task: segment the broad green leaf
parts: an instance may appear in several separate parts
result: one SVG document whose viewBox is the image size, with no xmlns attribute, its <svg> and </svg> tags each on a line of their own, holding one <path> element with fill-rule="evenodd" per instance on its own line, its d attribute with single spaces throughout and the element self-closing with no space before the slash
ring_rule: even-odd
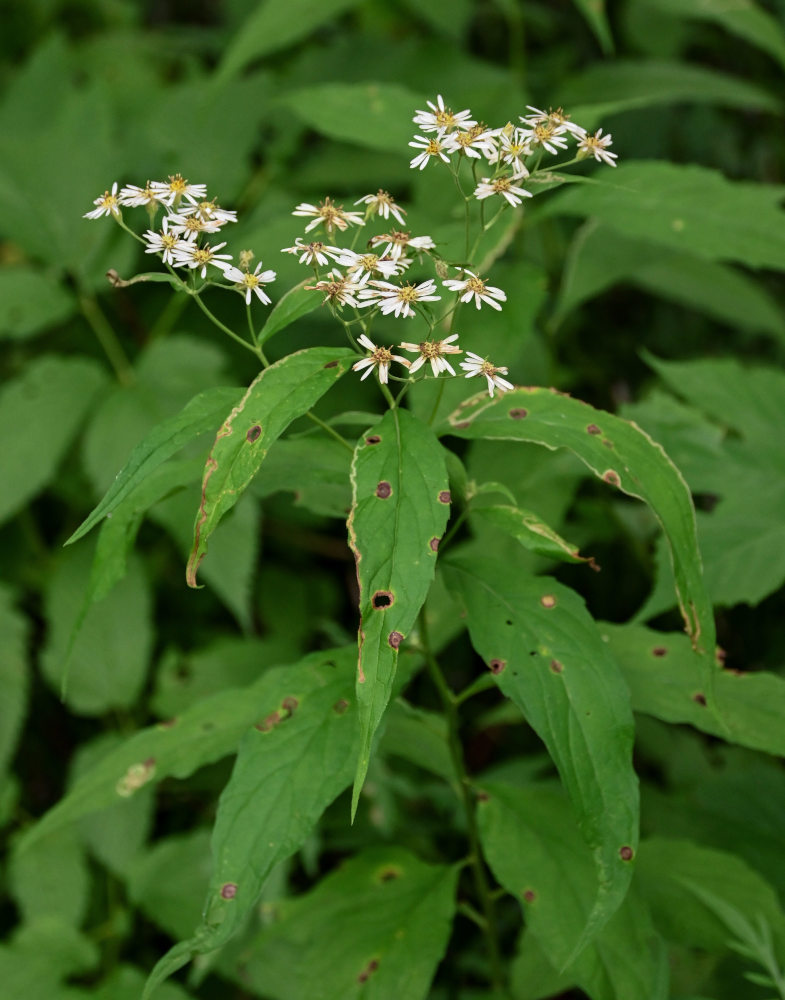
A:
<svg viewBox="0 0 785 1000">
<path fill-rule="evenodd" d="M 264 0 L 252 11 L 232 42 L 227 47 L 217 73 L 221 79 L 236 74 L 253 61 L 290 45 L 306 37 L 323 24 L 334 19 L 358 4 L 360 0 Z"/>
<path fill-rule="evenodd" d="M 307 894 L 278 904 L 279 918 L 252 940 L 237 971 L 240 982 L 248 982 L 272 1000 L 358 1000 L 362 997 L 425 1000 L 437 966 L 447 947 L 454 911 L 458 869 L 454 866 L 426 864 L 399 846 L 373 847 L 343 863 Z"/>
<path fill-rule="evenodd" d="M 69 976 L 86 973 L 94 969 L 99 959 L 99 950 L 94 942 L 77 931 L 65 921 L 54 917 L 43 917 L 30 924 L 22 926 L 7 943 L 0 944 L 0 981 L 5 995 L 14 1000 L 28 1000 L 33 997 L 47 997 L 53 994 L 59 982 Z"/>
<path fill-rule="evenodd" d="M 191 940 L 176 946 L 159 962 L 151 974 L 145 997 L 169 974 L 174 965 L 181 965 L 193 955 L 212 951 L 227 941 L 243 922 L 256 903 L 271 868 L 302 845 L 325 809 L 350 782 L 356 758 L 356 717 L 353 708 L 353 652 L 348 647 L 336 652 L 312 654 L 297 665 L 268 671 L 259 687 L 261 697 L 256 724 L 242 736 L 232 777 L 222 793 L 212 838 L 213 870 L 201 923 Z"/>
<path fill-rule="evenodd" d="M 47 643 L 40 660 L 45 678 L 75 714 L 100 715 L 112 709 L 130 707 L 137 699 L 144 684 L 152 646 L 151 605 L 150 588 L 140 561 L 132 558 L 126 576 L 98 603 L 92 604 L 81 621 L 83 594 L 89 585 L 91 550 L 87 546 L 69 550 L 62 554 L 49 583 L 45 598 L 45 609 L 48 626 Z M 82 624 L 72 644 L 71 639 L 76 622 Z"/>
<path fill-rule="evenodd" d="M 105 381 L 105 377 L 99 365 L 89 359 L 60 357 L 51 355 L 32 360 L 19 377 L 8 382 L 0 390 L 0 431 L 3 441 L 3 474 L 0 489 L 0 523 L 13 515 L 49 483 Z"/>
<path fill-rule="evenodd" d="M 718 172 L 698 165 L 683 165 L 657 161 L 621 163 L 615 170 L 599 174 L 589 183 L 571 186 L 553 195 L 544 211 L 546 215 L 594 216 L 627 236 L 646 239 L 674 250 L 691 253 L 712 261 L 738 262 L 753 267 L 785 269 L 785 215 L 779 206 L 785 196 L 785 187 L 729 180 Z"/>
<path fill-rule="evenodd" d="M 121 964 L 114 966 L 108 976 L 95 988 L 88 990 L 70 988 L 65 994 L 53 996 L 50 1000 L 138 1000 L 144 987 L 145 975 L 141 970 L 129 965 Z M 161 988 L 155 1000 L 188 1000 L 193 995 L 186 992 L 180 985 L 173 983 L 166 983 Z"/>
<path fill-rule="evenodd" d="M 380 744 L 380 753 L 400 757 L 443 778 L 449 782 L 456 782 L 457 778 L 449 749 L 447 725 L 443 716 L 411 705 L 400 697 L 392 702 L 387 713 L 384 732 Z"/>
<path fill-rule="evenodd" d="M 448 585 L 458 594 L 465 609 L 472 644 L 493 674 L 499 688 L 519 709 L 546 746 L 574 805 L 582 835 L 592 850 L 596 869 L 595 902 L 582 938 L 584 945 L 618 909 L 628 888 L 638 836 L 638 782 L 632 767 L 633 719 L 626 685 L 583 603 L 575 593 L 547 578 L 529 576 L 512 554 L 506 562 L 453 557 L 444 565 Z"/>
<path fill-rule="evenodd" d="M 220 520 L 236 503 L 258 470 L 271 445 L 294 419 L 306 413 L 349 368 L 356 355 L 352 350 L 340 348 L 314 347 L 290 354 L 260 373 L 220 427 L 206 464 L 202 487 L 202 496 L 194 528 L 194 541 L 186 573 L 189 586 L 195 587 L 198 568 L 207 550 L 208 539 Z"/>
<path fill-rule="evenodd" d="M 359 612 L 357 692 L 361 733 L 360 751 L 353 795 L 353 814 L 370 759 L 372 740 L 390 698 L 397 665 L 398 650 L 415 623 L 434 577 L 438 546 L 447 522 L 451 500 L 443 450 L 430 428 L 407 411 L 392 409 L 358 441 L 352 468 L 353 503 L 348 522 L 349 542 L 355 557 L 359 590 Z"/>
<path fill-rule="evenodd" d="M 249 488 L 255 496 L 265 497 L 281 491 L 295 493 L 294 505 L 320 515 L 345 519 L 351 505 L 351 488 L 349 476 L 352 452 L 337 441 L 320 435 L 279 440 L 273 444 L 265 460 L 264 475 L 256 477 Z M 362 425 L 368 427 L 367 415 L 363 414 Z"/>
<path fill-rule="evenodd" d="M 188 403 L 181 412 L 155 427 L 133 450 L 126 463 L 101 501 L 65 544 L 71 544 L 82 537 L 101 520 L 109 514 L 160 465 L 196 437 L 215 428 L 233 402 L 238 399 L 241 389 L 217 387 L 203 391 Z"/>
<path fill-rule="evenodd" d="M 533 512 L 512 505 L 494 504 L 473 504 L 471 508 L 472 513 L 498 528 L 517 540 L 526 548 L 548 558 L 575 563 L 587 563 L 595 569 L 599 569 L 591 557 L 582 557 L 576 546 L 570 544 Z"/>
<path fill-rule="evenodd" d="M 369 148 L 405 156 L 412 136 L 412 116 L 418 108 L 424 108 L 423 99 L 413 91 L 396 83 L 328 83 L 287 93 L 283 100 L 284 105 L 306 124 L 325 136 Z"/>
<path fill-rule="evenodd" d="M 497 880 L 522 904 L 528 931 L 534 936 L 554 969 L 564 968 L 589 916 L 595 891 L 595 877 L 590 858 L 578 834 L 568 802 L 558 790 L 545 786 L 518 787 L 489 781 L 483 788 L 478 814 L 483 849 Z M 566 973 L 594 1000 L 665 1000 L 669 996 L 667 956 L 662 942 L 654 932 L 646 904 L 633 889 L 608 923 L 571 963 Z"/>
<path fill-rule="evenodd" d="M 677 597 L 687 630 L 694 644 L 705 652 L 707 676 L 711 669 L 714 646 L 714 625 L 711 606 L 703 584 L 700 556 L 696 542 L 694 510 L 689 492 L 680 473 L 657 444 L 635 425 L 556 391 L 536 387 L 516 389 L 491 400 L 485 395 L 473 397 L 449 417 L 449 433 L 472 439 L 485 438 L 538 443 L 552 449 L 567 448 L 606 483 L 646 502 L 662 526 L 669 544 L 673 563 Z"/>
<path fill-rule="evenodd" d="M 591 219 L 578 232 L 573 241 L 563 274 L 557 305 L 551 321 L 556 326 L 576 307 L 620 282 L 628 282 L 645 291 L 689 308 L 698 310 L 719 321 L 738 328 L 765 333 L 785 342 L 785 316 L 781 308 L 762 286 L 749 276 L 729 266 L 653 244 L 647 240 L 630 238 Z"/>
<path fill-rule="evenodd" d="M 785 730 L 781 722 L 785 716 L 785 679 L 777 675 L 760 671 L 746 672 L 723 670 L 714 677 L 714 693 L 725 727 L 721 726 L 707 710 L 701 666 L 685 635 L 677 633 L 662 633 L 637 625 L 612 625 L 604 622 L 600 628 L 602 636 L 620 667 L 630 689 L 633 709 L 672 723 L 686 723 L 713 735 L 722 737 L 737 744 L 779 756 L 785 756 Z"/>
<path fill-rule="evenodd" d="M 25 835 L 29 845 L 47 833 L 130 797 L 147 784 L 167 777 L 186 778 L 204 765 L 218 760 L 236 751 L 243 733 L 268 713 L 268 701 L 276 702 L 279 688 L 289 668 L 281 668 L 266 674 L 250 687 L 225 690 L 194 705 L 178 717 L 147 728 L 135 734 L 108 755 L 89 773 L 79 779 L 72 789 Z M 351 655 L 352 646 L 335 653 L 340 660 Z M 321 659 L 328 660 L 331 654 L 325 653 Z"/>
<path fill-rule="evenodd" d="M 257 336 L 257 343 L 261 346 L 275 334 L 286 328 L 298 319 L 314 310 L 322 304 L 324 298 L 312 290 L 306 290 L 305 286 L 313 283 L 313 278 L 303 281 L 289 290 L 277 301 Z"/>
<path fill-rule="evenodd" d="M 646 0 L 647 4 L 674 17 L 710 21 L 767 52 L 785 67 L 785 32 L 781 22 L 754 0 L 685 0 Z"/>
<path fill-rule="evenodd" d="M 782 113 L 782 101 L 761 87 L 719 71 L 685 63 L 638 59 L 623 59 L 610 62 L 596 62 L 558 88 L 558 102 L 572 113 L 576 122 L 592 128 L 598 118 L 634 109 L 674 103 L 714 103 L 727 107 L 769 112 L 775 114 Z M 585 121 L 589 116 L 592 120 L 590 127 Z"/>
<path fill-rule="evenodd" d="M 606 0 L 573 0 L 574 5 L 583 16 L 597 39 L 604 54 L 612 53 L 614 49 L 613 39 L 607 17 Z"/>
<path fill-rule="evenodd" d="M 8 877 L 10 894 L 18 907 L 23 922 L 29 924 L 44 918 L 57 918 L 76 928 L 80 926 L 86 914 L 89 900 L 90 876 L 83 846 L 75 829 L 59 829 L 27 850 L 13 849 L 9 860 Z"/>
<path fill-rule="evenodd" d="M 62 322 L 76 311 L 76 303 L 72 295 L 51 275 L 29 267 L 0 267 L 0 339 L 5 338 L 21 340 L 31 337 L 46 329 Z"/>
<path fill-rule="evenodd" d="M 514 1000 L 542 1000 L 565 993 L 577 984 L 569 969 L 561 975 L 552 965 L 534 934 L 525 928 L 519 940 L 517 953 L 510 966 L 510 983 Z"/>
<path fill-rule="evenodd" d="M 27 710 L 30 682 L 27 654 L 29 627 L 27 619 L 14 608 L 14 593 L 0 582 L 0 635 L 2 639 L 0 646 L 0 689 L 2 693 L 0 700 L 0 776 L 3 774 L 13 755 Z"/>
</svg>

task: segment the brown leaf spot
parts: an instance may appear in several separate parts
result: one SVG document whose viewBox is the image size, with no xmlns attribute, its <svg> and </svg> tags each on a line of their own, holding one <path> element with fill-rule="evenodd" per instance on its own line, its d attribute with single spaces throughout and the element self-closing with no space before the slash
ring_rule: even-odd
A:
<svg viewBox="0 0 785 1000">
<path fill-rule="evenodd" d="M 400 877 L 401 873 L 401 869 L 394 866 L 387 866 L 378 873 L 378 878 L 380 882 L 386 882 L 394 880 Z"/>
<path fill-rule="evenodd" d="M 589 434 L 594 435 L 600 434 L 601 432 L 600 428 L 594 423 L 588 425 L 586 429 Z"/>
<path fill-rule="evenodd" d="M 226 883 L 221 887 L 220 892 L 221 898 L 228 900 L 233 899 L 236 895 L 238 886 L 234 883 Z"/>
<path fill-rule="evenodd" d="M 246 436 L 246 440 L 250 443 L 255 442 L 260 436 L 262 432 L 261 426 L 257 424 L 253 426 L 247 431 Z"/>
<path fill-rule="evenodd" d="M 488 664 L 490 671 L 494 674 L 499 674 L 505 669 L 506 665 L 506 661 L 499 659 L 492 659 Z"/>
<path fill-rule="evenodd" d="M 338 365 L 338 361 L 336 360 L 332 360 L 334 361 L 327 362 L 323 367 L 324 369 L 328 369 L 336 367 Z"/>
<path fill-rule="evenodd" d="M 451 494 L 449 490 L 442 490 L 438 495 L 438 499 L 440 503 L 447 504 L 451 504 Z"/>
<path fill-rule="evenodd" d="M 430 539 L 429 546 L 431 550 L 435 552 L 438 551 L 440 541 L 439 537 L 434 537 Z"/>
<path fill-rule="evenodd" d="M 297 698 L 290 696 L 286 696 L 282 701 L 282 708 L 291 715 L 297 708 L 299 703 Z"/>
<path fill-rule="evenodd" d="M 388 637 L 388 644 L 394 649 L 398 649 L 404 637 L 402 633 L 398 631 L 392 631 Z"/>
<path fill-rule="evenodd" d="M 627 845 L 623 845 L 619 851 L 619 855 L 622 860 L 626 862 L 632 860 L 634 856 L 633 848 Z"/>
<path fill-rule="evenodd" d="M 453 424 L 454 428 L 459 429 L 464 429 L 470 426 L 471 422 L 472 421 L 466 420 L 458 422 Z"/>
<path fill-rule="evenodd" d="M 692 696 L 692 700 L 697 704 L 703 707 L 705 707 L 707 703 L 705 695 L 701 692 L 697 692 Z"/>
<path fill-rule="evenodd" d="M 365 440 L 366 444 L 371 445 L 375 445 L 381 442 L 381 436 L 377 435 L 369 435 Z"/>
<path fill-rule="evenodd" d="M 333 706 L 333 710 L 336 714 L 340 715 L 344 714 L 347 710 L 349 706 L 349 702 L 345 699 L 341 698 Z"/>
<path fill-rule="evenodd" d="M 524 408 L 514 408 L 509 411 L 509 416 L 513 419 L 522 419 L 528 417 L 528 411 Z"/>
<path fill-rule="evenodd" d="M 357 977 L 357 981 L 360 983 L 365 983 L 370 977 L 379 967 L 379 963 L 377 959 L 371 959 L 368 963 L 364 970 L 361 971 Z"/>
<path fill-rule="evenodd" d="M 602 479 L 609 484 L 618 487 L 621 481 L 619 475 L 615 470 L 609 469 L 602 474 Z"/>
<path fill-rule="evenodd" d="M 540 597 L 540 602 L 543 607 L 547 609 L 554 608 L 557 602 L 554 595 L 547 594 Z"/>
<path fill-rule="evenodd" d="M 371 602 L 374 609 L 381 609 L 390 607 L 394 602 L 394 595 L 389 591 L 383 591 L 379 590 L 373 594 Z"/>
<path fill-rule="evenodd" d="M 481 790 L 476 793 L 476 798 L 478 802 L 486 802 L 490 800 L 490 796 L 485 790 Z"/>
<path fill-rule="evenodd" d="M 522 896 L 525 902 L 531 904 L 536 900 L 536 892 L 531 889 L 527 889 L 522 892 Z"/>
<path fill-rule="evenodd" d="M 261 732 L 270 732 L 274 727 L 280 723 L 281 719 L 279 712 L 276 709 L 260 722 L 255 724 L 256 729 Z"/>
<path fill-rule="evenodd" d="M 171 729 L 177 724 L 178 720 L 175 716 L 173 718 L 159 722 L 158 727 L 162 729 Z"/>
<path fill-rule="evenodd" d="M 612 449 L 613 447 L 613 442 L 609 439 L 603 439 L 602 444 L 606 447 Z"/>
<path fill-rule="evenodd" d="M 378 498 L 385 499 L 389 497 L 392 493 L 392 488 L 390 483 L 386 481 L 380 481 L 377 486 L 375 493 Z"/>
<path fill-rule="evenodd" d="M 552 659 L 550 662 L 550 667 L 551 671 L 557 674 L 561 673 L 564 668 L 562 663 L 557 659 Z"/>
<path fill-rule="evenodd" d="M 667 648 L 662 646 L 656 646 L 651 651 L 653 656 L 660 658 L 666 656 L 668 652 Z"/>
</svg>

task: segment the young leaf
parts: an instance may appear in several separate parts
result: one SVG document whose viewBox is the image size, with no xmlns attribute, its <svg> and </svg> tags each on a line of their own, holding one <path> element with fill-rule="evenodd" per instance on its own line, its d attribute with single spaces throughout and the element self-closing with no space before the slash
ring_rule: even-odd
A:
<svg viewBox="0 0 785 1000">
<path fill-rule="evenodd" d="M 565 540 L 546 523 L 534 513 L 516 506 L 499 504 L 479 505 L 472 504 L 471 512 L 513 537 L 526 548 L 548 558 L 573 563 L 587 563 L 595 569 L 599 569 L 591 557 L 582 557 L 576 547 Z"/>
<path fill-rule="evenodd" d="M 278 908 L 281 917 L 254 937 L 234 975 L 273 1000 L 353 1000 L 360 997 L 426 999 L 437 966 L 447 946 L 455 905 L 457 866 L 426 864 L 401 847 L 383 846 L 369 849 L 342 864 L 305 895 L 282 903 Z"/>
<path fill-rule="evenodd" d="M 529 576 L 513 557 L 504 563 L 456 557 L 446 561 L 444 568 L 448 585 L 458 593 L 466 610 L 472 645 L 490 669 L 502 693 L 515 703 L 546 745 L 575 808 L 581 832 L 593 851 L 598 883 L 595 902 L 581 941 L 589 940 L 620 906 L 629 885 L 638 837 L 638 782 L 632 767 L 633 719 L 626 685 L 579 596 L 549 579 Z"/>
<path fill-rule="evenodd" d="M 497 782 L 484 784 L 478 814 L 483 850 L 497 879 L 523 906 L 528 934 L 532 934 L 555 970 L 562 970 L 570 958 L 570 953 L 586 924 L 595 890 L 595 878 L 590 857 L 579 837 L 570 806 L 559 790 L 545 785 L 523 788 Z M 654 932 L 646 904 L 633 889 L 615 915 L 574 960 L 565 972 L 594 1000 L 665 1000 L 669 996 L 667 955 L 662 941 Z"/>
<path fill-rule="evenodd" d="M 674 569 L 676 593 L 687 631 L 696 647 L 705 652 L 709 672 L 715 644 L 712 608 L 704 586 L 695 529 L 695 514 L 690 495 L 683 478 L 660 446 L 634 424 L 552 390 L 534 387 L 517 389 L 492 399 L 484 395 L 473 397 L 449 417 L 449 433 L 468 438 L 485 438 L 535 442 L 551 449 L 567 448 L 607 484 L 646 502 L 662 526 L 670 548 Z"/>
<path fill-rule="evenodd" d="M 163 462 L 199 435 L 213 429 L 242 391 L 235 388 L 216 387 L 205 391 L 193 398 L 180 413 L 158 425 L 135 447 L 128 460 L 99 504 L 64 544 L 72 544 L 89 532 L 100 520 L 109 514 L 144 480 Z"/>
<path fill-rule="evenodd" d="M 260 373 L 226 419 L 219 430 L 206 464 L 202 485 L 202 497 L 194 529 L 194 539 L 186 575 L 188 586 L 196 587 L 196 574 L 207 549 L 208 539 L 224 514 L 233 507 L 258 470 L 270 446 L 294 419 L 306 413 L 349 368 L 356 355 L 352 350 L 342 348 L 314 347 L 290 354 Z"/>
<path fill-rule="evenodd" d="M 353 655 L 348 647 L 336 652 L 312 654 L 295 666 L 269 671 L 263 680 L 256 724 L 242 737 L 233 774 L 221 797 L 212 838 L 213 870 L 202 920 L 192 939 L 177 946 L 157 964 L 149 980 L 147 996 L 172 966 L 186 956 L 212 951 L 227 941 L 243 922 L 256 903 L 271 867 L 300 848 L 326 807 L 349 785 L 354 768 L 356 749 L 356 716 L 352 709 Z"/>
<path fill-rule="evenodd" d="M 261 346 L 276 333 L 284 329 L 300 318 L 316 309 L 323 301 L 322 297 L 311 290 L 306 290 L 305 286 L 312 283 L 313 279 L 306 279 L 287 291 L 276 303 L 270 312 L 266 321 L 257 336 L 257 343 Z"/>
<path fill-rule="evenodd" d="M 447 522 L 450 504 L 446 466 L 442 447 L 429 427 L 408 412 L 394 408 L 358 442 L 352 467 L 353 505 L 348 521 L 349 541 L 355 557 L 360 595 L 359 655 L 357 685 L 361 738 L 352 808 L 354 814 L 370 759 L 372 740 L 391 695 L 400 645 L 413 626 L 433 580 L 439 542 Z"/>
</svg>

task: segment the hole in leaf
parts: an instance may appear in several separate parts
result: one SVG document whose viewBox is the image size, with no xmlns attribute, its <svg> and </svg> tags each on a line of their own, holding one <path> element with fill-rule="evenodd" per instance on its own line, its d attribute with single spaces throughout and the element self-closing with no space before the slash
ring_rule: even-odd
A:
<svg viewBox="0 0 785 1000">
<path fill-rule="evenodd" d="M 372 607 L 375 609 L 381 609 L 389 607 L 394 603 L 394 595 L 389 591 L 376 591 L 372 598 Z"/>
</svg>

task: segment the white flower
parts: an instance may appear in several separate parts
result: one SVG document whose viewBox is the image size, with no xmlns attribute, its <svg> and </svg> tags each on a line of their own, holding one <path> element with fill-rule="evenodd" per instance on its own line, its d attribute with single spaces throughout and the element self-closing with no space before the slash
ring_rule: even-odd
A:
<svg viewBox="0 0 785 1000">
<path fill-rule="evenodd" d="M 429 132 L 458 128 L 468 129 L 476 125 L 476 121 L 471 118 L 471 111 L 467 109 L 453 114 L 451 109 L 445 107 L 442 95 L 437 95 L 437 104 L 427 101 L 431 112 L 418 110 L 413 120 L 415 124 L 419 125 L 422 131 Z"/>
<path fill-rule="evenodd" d="M 207 265 L 212 265 L 225 272 L 230 266 L 231 255 L 215 253 L 226 245 L 225 241 L 213 247 L 206 245 L 199 246 L 194 243 L 183 240 L 178 240 L 173 249 L 172 254 L 175 266 L 186 266 L 193 269 L 200 268 L 201 278 L 206 278 Z"/>
<path fill-rule="evenodd" d="M 260 260 L 253 272 L 242 270 L 233 266 L 226 268 L 224 275 L 227 280 L 241 286 L 240 290 L 244 290 L 246 305 L 250 304 L 252 293 L 256 295 L 260 301 L 269 305 L 271 301 L 264 291 L 263 286 L 275 280 L 276 272 L 272 270 L 265 270 L 259 274 L 262 264 Z"/>
<path fill-rule="evenodd" d="M 409 142 L 410 146 L 419 150 L 418 154 L 410 161 L 410 168 L 424 169 L 432 159 L 439 157 L 444 163 L 449 163 L 449 158 L 447 154 L 455 152 L 457 147 L 453 136 L 440 132 L 433 138 L 421 135 L 415 136 L 413 141 Z"/>
<path fill-rule="evenodd" d="M 180 215 L 197 215 L 204 220 L 213 222 L 220 226 L 230 222 L 237 223 L 237 213 L 233 210 L 227 210 L 219 207 L 215 199 L 205 200 L 180 206 Z"/>
<path fill-rule="evenodd" d="M 394 359 L 408 368 L 410 363 L 407 359 L 393 354 L 387 347 L 378 347 L 363 333 L 358 339 L 358 343 L 373 353 L 369 356 L 355 363 L 351 368 L 355 371 L 366 369 L 360 380 L 363 380 L 370 374 L 374 367 L 378 367 L 379 382 L 387 384 L 388 380 L 389 366 Z"/>
<path fill-rule="evenodd" d="M 349 305 L 355 308 L 360 308 L 362 304 L 357 300 L 357 295 L 360 290 L 360 285 L 348 276 L 344 277 L 338 269 L 334 268 L 327 274 L 327 279 L 316 282 L 313 286 L 304 286 L 308 290 L 318 290 L 326 293 L 322 304 L 329 302 L 340 309 L 345 305 Z"/>
<path fill-rule="evenodd" d="M 474 295 L 477 310 L 481 308 L 481 303 L 485 302 L 499 312 L 502 307 L 497 303 L 506 301 L 506 293 L 495 286 L 487 286 L 485 282 L 468 269 L 463 269 L 464 274 L 468 275 L 468 278 L 443 280 L 442 284 L 451 290 L 460 293 L 460 302 L 469 302 Z"/>
<path fill-rule="evenodd" d="M 492 160 L 496 152 L 495 134 L 493 130 L 484 129 L 481 125 L 475 125 L 472 129 L 455 131 L 451 136 L 457 150 L 462 151 L 467 157 L 479 159 L 484 158 Z"/>
<path fill-rule="evenodd" d="M 146 242 L 145 253 L 158 253 L 162 254 L 162 259 L 165 264 L 173 265 L 176 263 L 173 252 L 178 242 L 177 235 L 168 232 L 168 218 L 164 217 L 162 221 L 162 230 L 159 232 L 148 230 L 144 235 Z"/>
<path fill-rule="evenodd" d="M 222 224 L 217 220 L 204 219 L 200 214 L 172 213 L 169 216 L 172 232 L 189 242 L 194 242 L 202 233 L 213 234 L 220 230 Z"/>
<path fill-rule="evenodd" d="M 480 200 L 495 195 L 501 195 L 513 206 L 520 205 L 524 197 L 532 197 L 532 192 L 512 184 L 513 177 L 500 176 L 491 180 L 485 176 L 474 191 L 474 196 Z"/>
<path fill-rule="evenodd" d="M 540 146 L 548 152 L 555 155 L 561 150 L 568 149 L 568 142 L 565 136 L 566 126 L 547 121 L 532 125 L 529 129 L 521 129 L 521 138 L 529 148 Z"/>
<path fill-rule="evenodd" d="M 564 114 L 562 109 L 543 111 L 532 106 L 526 106 L 532 114 L 525 116 L 520 116 L 520 120 L 531 127 L 540 124 L 545 124 L 559 126 L 573 135 L 577 138 L 581 138 L 586 135 L 586 130 L 581 126 L 571 121 L 569 116 Z"/>
<path fill-rule="evenodd" d="M 297 237 L 293 246 L 288 248 L 283 248 L 281 252 L 293 254 L 299 254 L 299 263 L 305 263 L 312 265 L 326 266 L 329 262 L 328 256 L 336 259 L 343 252 L 340 248 L 329 246 L 319 241 L 315 241 L 308 244 L 304 243 L 301 238 Z"/>
<path fill-rule="evenodd" d="M 103 216 L 119 216 L 120 214 L 117 193 L 118 184 L 114 181 L 111 191 L 105 191 L 103 195 L 95 199 L 93 203 L 97 207 L 89 212 L 84 214 L 83 218 L 93 219 L 97 219 Z"/>
<path fill-rule="evenodd" d="M 382 257 L 372 253 L 361 254 L 348 248 L 340 252 L 336 259 L 337 263 L 347 268 L 349 274 L 359 285 L 365 285 L 374 274 L 381 274 L 383 278 L 388 279 L 399 272 L 399 262 L 395 259 Z"/>
<path fill-rule="evenodd" d="M 183 198 L 193 204 L 199 199 L 206 197 L 206 184 L 191 184 L 179 174 L 170 175 L 167 182 L 152 182 L 149 186 L 159 200 L 168 206 L 177 205 Z"/>
<path fill-rule="evenodd" d="M 379 189 L 376 194 L 369 194 L 357 200 L 354 204 L 366 204 L 370 215 L 378 214 L 383 218 L 387 220 L 391 214 L 399 224 L 404 225 L 404 220 L 403 215 L 406 214 L 404 209 L 396 203 L 392 196 L 385 190 Z"/>
<path fill-rule="evenodd" d="M 523 129 L 508 123 L 498 134 L 498 148 L 494 150 L 494 156 L 490 158 L 491 162 L 503 162 L 512 168 L 513 179 L 525 178 L 529 176 L 529 172 L 523 160 L 533 152 L 523 137 Z"/>
<path fill-rule="evenodd" d="M 367 302 L 372 302 L 379 305 L 380 311 L 385 315 L 393 314 L 397 317 L 415 316 L 413 305 L 418 302 L 435 301 L 440 300 L 441 296 L 433 294 L 436 290 L 435 282 L 431 278 L 419 284 L 415 285 L 408 283 L 402 286 L 398 286 L 382 281 L 371 281 L 372 288 L 365 287 L 360 293 L 360 298 Z"/>
<path fill-rule="evenodd" d="M 470 378 L 478 374 L 486 376 L 489 394 L 492 398 L 494 394 L 494 387 L 498 387 L 501 391 L 514 389 L 514 385 L 500 377 L 500 373 L 506 375 L 509 370 L 505 367 L 497 367 L 474 353 L 467 351 L 466 356 L 468 360 L 460 363 L 460 367 L 466 371 L 466 378 Z"/>
<path fill-rule="evenodd" d="M 458 354 L 463 352 L 457 345 L 450 343 L 458 338 L 458 334 L 453 334 L 440 341 L 425 341 L 418 344 L 403 342 L 399 346 L 408 352 L 420 354 L 418 358 L 410 365 L 410 374 L 416 372 L 426 361 L 430 362 L 434 376 L 438 376 L 443 371 L 447 371 L 455 377 L 455 371 L 444 356 L 446 354 Z"/>
<path fill-rule="evenodd" d="M 358 212 L 344 211 L 343 206 L 336 206 L 330 197 L 326 197 L 317 206 L 307 203 L 300 203 L 292 213 L 296 216 L 306 217 L 313 216 L 313 220 L 305 228 L 306 233 L 321 224 L 330 235 L 336 229 L 345 231 L 349 225 L 356 225 L 361 226 L 365 224 L 364 216 Z"/>
<path fill-rule="evenodd" d="M 155 204 L 154 205 L 164 204 L 163 200 L 153 188 L 149 180 L 144 188 L 134 185 L 127 185 L 122 188 L 118 197 L 119 204 L 132 207 Z"/>
<path fill-rule="evenodd" d="M 389 233 L 380 234 L 371 238 L 368 246 L 375 248 L 386 242 L 381 257 L 390 257 L 399 262 L 406 251 L 412 249 L 419 252 L 426 252 L 434 249 L 436 245 L 430 236 L 413 237 L 406 231 L 390 230 Z"/>
<path fill-rule="evenodd" d="M 615 167 L 616 163 L 613 161 L 617 158 L 617 154 L 611 152 L 606 148 L 612 144 L 612 137 L 610 133 L 602 137 L 602 129 L 600 129 L 593 135 L 585 135 L 578 144 L 579 156 L 584 156 L 593 155 L 596 160 L 604 162 L 609 165 Z"/>
</svg>

